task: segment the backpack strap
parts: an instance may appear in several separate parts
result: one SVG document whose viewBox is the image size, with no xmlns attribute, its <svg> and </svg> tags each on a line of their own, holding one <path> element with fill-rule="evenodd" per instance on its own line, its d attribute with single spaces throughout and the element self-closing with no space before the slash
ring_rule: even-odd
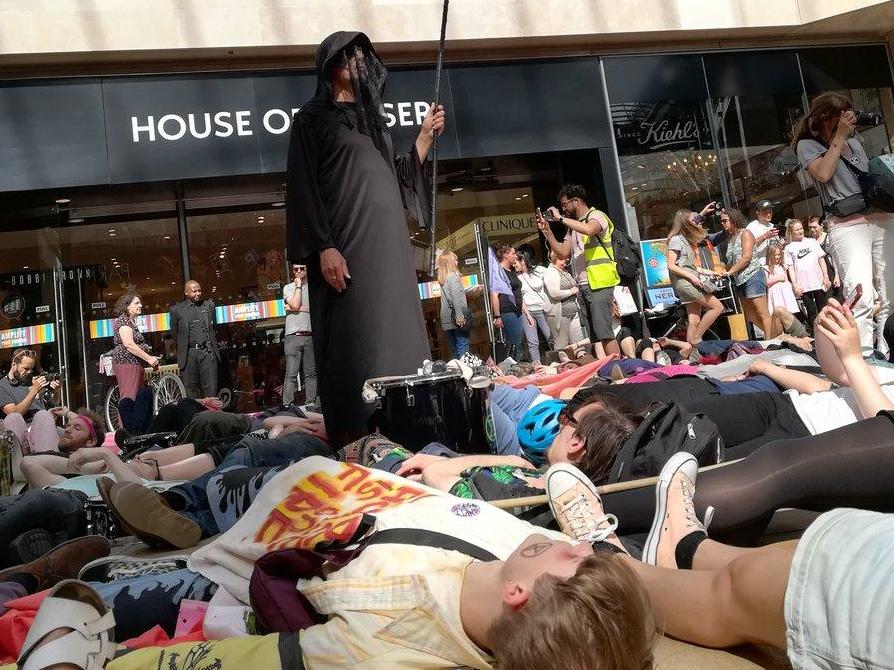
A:
<svg viewBox="0 0 894 670">
<path fill-rule="evenodd" d="M 423 529 L 401 528 L 394 528 L 379 531 L 372 535 L 364 545 L 364 547 L 381 544 L 400 544 L 429 547 L 455 551 L 482 561 L 494 561 L 498 559 L 494 554 L 478 546 L 452 536 L 434 531 Z"/>
</svg>

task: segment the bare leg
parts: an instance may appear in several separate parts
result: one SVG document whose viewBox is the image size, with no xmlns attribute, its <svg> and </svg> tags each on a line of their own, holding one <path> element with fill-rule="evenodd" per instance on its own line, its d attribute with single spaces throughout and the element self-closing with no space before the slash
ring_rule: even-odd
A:
<svg viewBox="0 0 894 670">
<path fill-rule="evenodd" d="M 145 452 L 137 456 L 135 460 L 150 461 L 155 461 L 159 466 L 168 465 L 188 459 L 196 454 L 194 443 L 187 443 L 185 444 L 172 446 L 161 450 Z"/>
<path fill-rule="evenodd" d="M 647 348 L 642 351 L 641 358 L 644 360 L 652 362 L 655 362 L 655 358 L 656 352 L 654 348 Z"/>
<path fill-rule="evenodd" d="M 210 454 L 199 454 L 176 463 L 159 467 L 162 480 L 168 481 L 183 480 L 191 480 L 199 477 L 214 469 L 215 465 L 213 458 Z"/>
<path fill-rule="evenodd" d="M 598 341 L 593 344 L 594 353 L 594 357 L 598 360 L 606 356 L 606 350 L 604 342 L 610 342 L 610 339 L 605 341 Z"/>
<path fill-rule="evenodd" d="M 607 354 L 621 354 L 622 350 L 616 341 L 612 341 L 604 347 Z"/>
<path fill-rule="evenodd" d="M 688 343 L 695 344 L 700 340 L 696 339 L 698 330 L 701 320 L 701 313 L 702 305 L 698 302 L 692 302 L 685 305 L 687 316 L 687 330 L 686 337 Z"/>
<path fill-rule="evenodd" d="M 702 314 L 701 319 L 696 331 L 696 342 L 689 342 L 694 345 L 701 341 L 704 334 L 723 312 L 723 306 L 715 295 L 711 295 L 706 297 L 703 303 L 707 310 Z"/>
<path fill-rule="evenodd" d="M 688 571 L 657 568 L 623 557 L 641 578 L 655 610 L 659 623 L 667 633 L 679 639 L 710 647 L 726 647 L 746 643 L 768 644 L 785 650 L 784 598 L 796 542 L 789 542 L 753 550 L 735 558 L 720 569 Z"/>
<path fill-rule="evenodd" d="M 767 299 L 766 295 L 750 299 L 753 305 L 755 317 L 758 321 L 759 325 L 764 333 L 764 339 L 771 339 L 777 336 L 779 331 L 776 331 L 773 326 L 773 320 L 769 312 Z"/>
<path fill-rule="evenodd" d="M 624 356 L 631 358 L 635 358 L 636 356 L 635 350 L 637 346 L 633 337 L 625 337 L 620 344 L 620 349 Z M 647 350 L 652 353 L 654 361 L 654 353 L 651 349 Z"/>
</svg>

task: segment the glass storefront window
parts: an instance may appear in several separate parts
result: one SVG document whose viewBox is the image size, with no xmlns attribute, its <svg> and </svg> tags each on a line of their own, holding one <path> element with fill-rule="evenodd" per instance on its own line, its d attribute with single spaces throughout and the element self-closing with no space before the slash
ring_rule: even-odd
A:
<svg viewBox="0 0 894 670">
<path fill-rule="evenodd" d="M 792 125 L 802 114 L 802 90 L 796 54 L 792 52 L 755 52 L 757 53 L 713 54 L 703 57 L 710 94 L 710 104 L 717 135 L 722 167 L 726 177 L 728 205 L 740 209 L 748 220 L 752 218 L 754 203 L 766 199 L 775 203 L 774 219 L 780 223 L 794 215 L 793 203 L 800 199 L 802 189 L 798 177 L 798 164 L 796 154 L 789 146 Z"/>
<path fill-rule="evenodd" d="M 709 201 L 720 198 L 722 191 L 718 157 L 706 107 L 707 91 L 700 58 L 696 56 L 612 57 L 604 61 L 615 140 L 618 152 L 628 218 L 638 229 L 640 238 L 644 240 L 664 237 L 676 209 L 689 208 L 698 211 Z"/>
<path fill-rule="evenodd" d="M 191 278 L 200 282 L 205 297 L 214 300 L 216 308 L 216 331 L 222 354 L 219 385 L 235 391 L 235 410 L 247 412 L 278 403 L 285 370 L 283 347 L 285 316 L 282 287 L 291 280 L 287 275 L 285 253 L 285 210 L 280 207 L 237 212 L 207 213 L 189 213 L 187 222 Z"/>
</svg>

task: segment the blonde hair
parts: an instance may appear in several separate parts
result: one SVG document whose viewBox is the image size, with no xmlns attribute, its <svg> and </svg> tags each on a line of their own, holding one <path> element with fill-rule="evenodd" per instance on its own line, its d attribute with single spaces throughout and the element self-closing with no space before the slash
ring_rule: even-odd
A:
<svg viewBox="0 0 894 670">
<path fill-rule="evenodd" d="M 786 220 L 785 225 L 786 232 L 785 237 L 786 242 L 791 242 L 792 240 L 791 229 L 797 224 L 801 224 L 803 229 L 805 227 L 802 221 L 798 219 L 791 218 Z"/>
<path fill-rule="evenodd" d="M 564 581 L 546 573 L 536 580 L 529 599 L 521 609 L 505 612 L 489 629 L 488 636 L 499 670 L 529 670 L 533 668 L 561 668 L 565 670 L 643 670 L 653 668 L 653 650 L 657 630 L 649 599 L 638 577 L 618 554 L 598 553 L 583 560 L 574 576 Z"/>
<path fill-rule="evenodd" d="M 450 274 L 458 270 L 458 257 L 453 251 L 443 250 L 437 255 L 437 282 L 443 286 Z"/>
<path fill-rule="evenodd" d="M 784 252 L 781 246 L 777 244 L 772 244 L 768 246 L 765 257 L 766 263 L 767 268 L 771 268 L 777 264 L 775 260 L 775 255 L 778 250 L 782 255 Z M 780 267 L 784 267 L 784 261 L 779 264 Z"/>
<path fill-rule="evenodd" d="M 671 228 L 667 238 L 668 243 L 674 236 L 681 234 L 685 237 L 690 244 L 697 244 L 706 238 L 707 233 L 699 228 L 690 221 L 691 211 L 686 209 L 680 209 L 675 214 Z"/>
</svg>

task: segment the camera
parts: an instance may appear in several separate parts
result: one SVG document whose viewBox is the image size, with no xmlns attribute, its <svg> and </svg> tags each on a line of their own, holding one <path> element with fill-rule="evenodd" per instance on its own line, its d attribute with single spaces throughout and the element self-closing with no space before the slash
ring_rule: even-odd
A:
<svg viewBox="0 0 894 670">
<path fill-rule="evenodd" d="M 39 397 L 45 406 L 49 407 L 54 404 L 54 390 L 48 385 L 52 382 L 59 382 L 61 378 L 60 374 L 55 372 L 45 372 L 43 374 L 48 384 L 40 392 Z"/>
<path fill-rule="evenodd" d="M 884 121 L 882 115 L 876 113 L 854 110 L 854 114 L 856 115 L 856 125 L 861 126 L 870 126 L 875 127 L 881 125 Z"/>
</svg>

